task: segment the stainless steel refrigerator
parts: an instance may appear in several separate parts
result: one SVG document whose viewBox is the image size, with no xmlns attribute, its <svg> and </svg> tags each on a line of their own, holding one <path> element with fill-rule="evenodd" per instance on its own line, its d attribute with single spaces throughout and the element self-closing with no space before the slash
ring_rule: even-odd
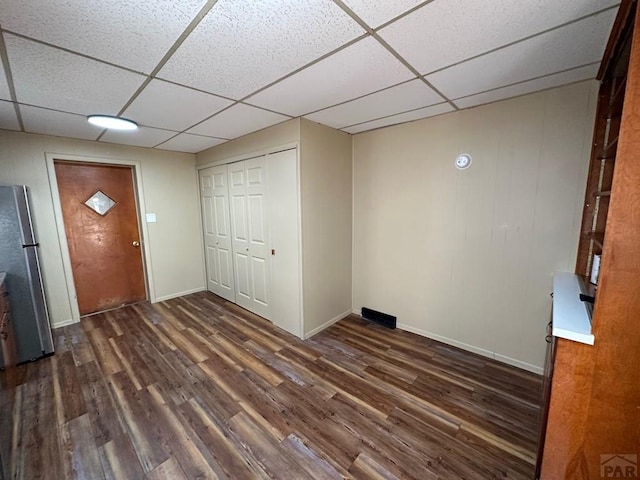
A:
<svg viewBox="0 0 640 480">
<path fill-rule="evenodd" d="M 31 361 L 53 353 L 54 349 L 38 258 L 38 243 L 33 230 L 29 205 L 29 191 L 27 186 L 0 186 L 0 271 L 6 272 L 6 290 L 9 296 L 10 312 L 15 333 L 18 358 L 19 362 Z"/>
</svg>

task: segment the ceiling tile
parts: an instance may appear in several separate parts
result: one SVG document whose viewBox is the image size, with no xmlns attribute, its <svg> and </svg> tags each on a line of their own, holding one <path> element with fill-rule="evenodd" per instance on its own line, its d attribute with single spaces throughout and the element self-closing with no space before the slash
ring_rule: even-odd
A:
<svg viewBox="0 0 640 480">
<path fill-rule="evenodd" d="M 26 132 L 89 140 L 96 140 L 103 130 L 88 123 L 85 116 L 60 112 L 24 105 L 20 105 L 20 111 Z"/>
<path fill-rule="evenodd" d="M 6 35 L 5 39 L 16 91 L 17 100 L 21 103 L 26 103 L 86 115 L 94 113 L 116 114 L 142 83 L 145 77 L 64 51 L 11 35 Z"/>
<path fill-rule="evenodd" d="M 440 103 L 442 104 L 435 105 L 404 113 L 348 127 L 341 129 L 347 132 L 353 134 L 384 127 L 426 118 L 454 111 L 453 107 L 447 103 Z"/>
<path fill-rule="evenodd" d="M 458 98 L 523 81 L 600 61 L 615 17 L 615 11 L 610 10 L 604 13 L 530 39 L 438 72 L 426 77 L 433 85 L 450 98 Z"/>
<path fill-rule="evenodd" d="M 343 102 L 399 83 L 414 77 L 413 73 L 401 63 L 372 37 L 368 37 L 351 46 L 309 67 L 248 99 L 249 103 L 285 113 L 294 116 L 305 114 Z"/>
<path fill-rule="evenodd" d="M 176 132 L 148 127 L 141 127 L 136 130 L 128 131 L 109 130 L 102 136 L 100 140 L 105 142 L 144 147 L 153 147 L 167 140 L 178 133 Z"/>
<path fill-rule="evenodd" d="M 0 61 L 0 99 L 11 100 L 11 96 L 4 69 L 3 62 Z"/>
<path fill-rule="evenodd" d="M 15 130 L 20 130 L 20 127 L 13 103 L 12 102 L 2 101 L 0 99 L 0 129 Z"/>
<path fill-rule="evenodd" d="M 619 3 L 619 0 L 573 0 L 569 1 L 547 0 L 447 0 L 432 2 L 378 32 L 385 40 L 422 74 L 426 74 L 548 29 Z"/>
<path fill-rule="evenodd" d="M 197 135 L 182 133 L 162 144 L 157 146 L 156 148 L 189 153 L 197 153 L 214 146 L 225 142 L 228 140 Z"/>
<path fill-rule="evenodd" d="M 416 79 L 346 103 L 307 115 L 306 118 L 335 128 L 339 128 L 418 108 L 443 102 L 443 98 L 430 88 L 420 79 Z"/>
<path fill-rule="evenodd" d="M 467 108 L 497 101 L 555 87 L 584 80 L 595 78 L 599 68 L 599 63 L 548 76 L 529 81 L 524 82 L 491 91 L 454 100 L 454 103 L 461 108 Z"/>
<path fill-rule="evenodd" d="M 288 117 L 243 104 L 237 104 L 187 131 L 191 133 L 230 139 L 276 124 L 289 119 Z"/>
<path fill-rule="evenodd" d="M 425 0 L 342 0 L 348 7 L 371 27 L 375 28 L 420 4 L 425 2 Z"/>
<path fill-rule="evenodd" d="M 166 82 L 154 79 L 145 88 L 124 113 L 124 116 L 147 126 L 182 131 L 228 106 L 234 102 L 223 98 Z"/>
<path fill-rule="evenodd" d="M 206 0 L 136 0 L 64 0 L 60 1 L 14 0 L 0 0 L 0 24 L 5 29 L 142 72 L 151 72 L 206 2 Z"/>
<path fill-rule="evenodd" d="M 238 100 L 363 34 L 364 30 L 336 5 L 329 0 L 255 0 L 250 2 L 233 0 L 219 0 L 211 11 L 169 60 L 158 76 L 163 78 Z"/>
</svg>

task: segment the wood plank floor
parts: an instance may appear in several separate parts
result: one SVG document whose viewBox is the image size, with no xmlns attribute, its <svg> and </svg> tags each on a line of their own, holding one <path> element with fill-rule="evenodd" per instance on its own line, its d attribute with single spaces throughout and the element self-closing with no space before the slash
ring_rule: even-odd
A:
<svg viewBox="0 0 640 480">
<path fill-rule="evenodd" d="M 391 331 L 350 316 L 304 343 L 265 321 L 205 291 L 154 305 L 144 303 L 89 317 L 79 324 L 55 330 L 57 354 L 53 357 L 20 367 L 15 391 L 12 471 L 14 479 L 230 479 L 443 479 L 532 479 L 541 382 L 538 376 L 402 331 Z"/>
</svg>

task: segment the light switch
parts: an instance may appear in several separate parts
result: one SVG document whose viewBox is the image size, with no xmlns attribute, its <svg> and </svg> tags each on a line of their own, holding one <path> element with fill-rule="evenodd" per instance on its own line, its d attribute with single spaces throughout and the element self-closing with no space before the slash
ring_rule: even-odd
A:
<svg viewBox="0 0 640 480">
<path fill-rule="evenodd" d="M 147 213 L 146 215 L 146 219 L 147 223 L 155 223 L 157 222 L 157 218 L 155 213 Z"/>
</svg>

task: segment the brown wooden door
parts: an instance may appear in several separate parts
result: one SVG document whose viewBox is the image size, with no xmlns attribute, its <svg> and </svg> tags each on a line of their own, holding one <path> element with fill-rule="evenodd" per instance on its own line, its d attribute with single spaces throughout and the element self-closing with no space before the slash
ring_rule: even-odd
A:
<svg viewBox="0 0 640 480">
<path fill-rule="evenodd" d="M 84 315 L 144 300 L 146 296 L 137 214 L 133 184 L 133 171 L 131 167 L 108 165 L 97 165 L 55 161 L 55 168 L 80 314 Z"/>
</svg>

